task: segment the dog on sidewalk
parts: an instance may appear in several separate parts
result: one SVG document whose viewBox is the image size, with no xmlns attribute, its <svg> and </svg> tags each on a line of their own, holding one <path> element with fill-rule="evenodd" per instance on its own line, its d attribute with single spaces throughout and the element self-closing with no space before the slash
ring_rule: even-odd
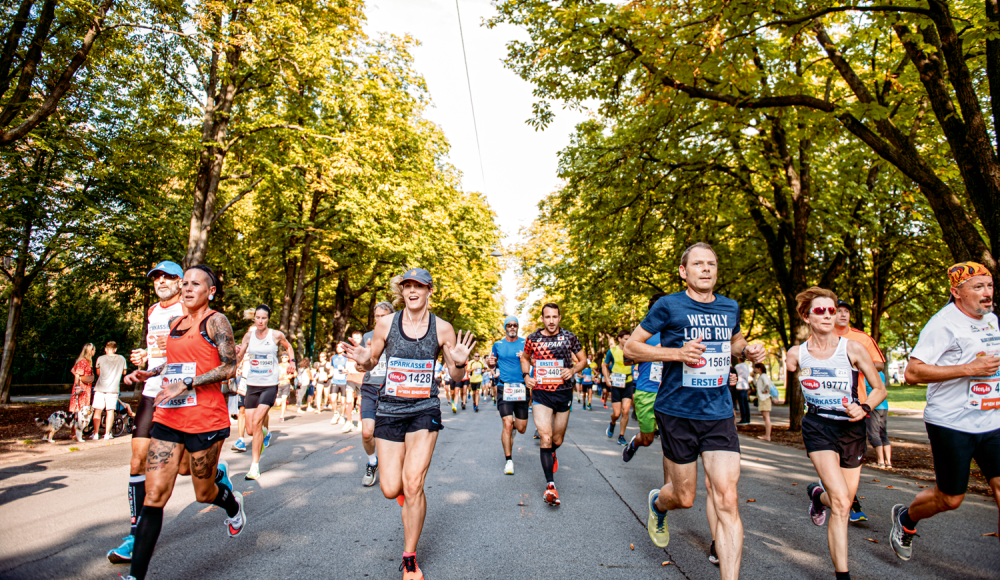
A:
<svg viewBox="0 0 1000 580">
<path fill-rule="evenodd" d="M 91 422 L 94 412 L 93 406 L 85 406 L 77 413 L 73 415 L 65 411 L 57 411 L 53 413 L 45 420 L 36 417 L 35 420 L 36 425 L 45 432 L 45 439 L 51 443 L 55 443 L 54 434 L 66 426 L 75 427 L 78 435 L 78 440 L 82 440 L 82 433 L 84 428 Z"/>
</svg>

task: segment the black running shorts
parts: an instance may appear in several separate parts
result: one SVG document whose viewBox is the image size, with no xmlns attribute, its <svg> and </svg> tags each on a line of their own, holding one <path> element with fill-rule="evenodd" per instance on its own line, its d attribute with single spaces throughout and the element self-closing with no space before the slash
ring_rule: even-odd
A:
<svg viewBox="0 0 1000 580">
<path fill-rule="evenodd" d="M 150 433 L 153 423 L 153 417 L 155 409 L 154 402 L 155 398 L 140 395 L 138 408 L 136 412 L 132 433 L 132 437 L 145 438 L 150 438 Z"/>
<path fill-rule="evenodd" d="M 151 439 L 181 444 L 190 452 L 194 453 L 206 450 L 218 442 L 223 441 L 229 437 L 230 433 L 229 427 L 216 431 L 195 434 L 182 432 L 159 423 L 154 422 L 151 431 Z"/>
<path fill-rule="evenodd" d="M 513 415 L 517 420 L 527 420 L 529 412 L 529 403 L 526 401 L 516 401 L 508 402 L 500 401 L 497 406 L 501 417 L 504 417 Z"/>
<path fill-rule="evenodd" d="M 619 403 L 624 399 L 633 399 L 635 387 L 633 382 L 627 382 L 625 386 L 621 388 L 617 387 L 611 387 L 611 399 L 612 403 Z"/>
<path fill-rule="evenodd" d="M 659 432 L 664 456 L 674 464 L 688 464 L 696 461 L 700 454 L 707 451 L 726 451 L 740 453 L 740 447 L 735 424 L 733 418 L 714 420 L 700 420 L 675 417 L 654 411 Z"/>
<path fill-rule="evenodd" d="M 261 405 L 274 406 L 276 400 L 278 387 L 276 384 L 272 386 L 247 386 L 247 393 L 244 401 L 246 409 L 254 409 Z"/>
<path fill-rule="evenodd" d="M 432 432 L 439 431 L 443 428 L 440 407 L 435 407 L 413 415 L 401 416 L 376 416 L 375 421 L 374 437 L 380 439 L 396 442 L 405 442 L 405 434 L 425 430 Z"/>
<path fill-rule="evenodd" d="M 966 493 L 970 474 L 971 460 L 975 460 L 982 474 L 987 481 L 1000 475 L 1000 429 L 977 434 L 967 433 L 944 427 L 925 423 L 932 451 L 937 486 L 943 494 L 955 496 Z"/>
<path fill-rule="evenodd" d="M 482 388 L 483 384 L 482 382 L 477 383 L 475 382 L 470 382 L 470 389 L 473 391 L 479 390 Z"/>
<path fill-rule="evenodd" d="M 860 466 L 866 452 L 867 429 L 864 421 L 853 422 L 829 419 L 808 412 L 802 419 L 802 437 L 808 454 L 819 451 L 833 451 L 838 453 L 840 457 L 840 467 L 845 468 L 856 468 Z"/>
<path fill-rule="evenodd" d="M 378 396 L 380 387 L 375 385 L 368 385 L 366 384 L 361 387 L 362 396 L 361 409 L 361 419 L 376 419 L 376 415 Z"/>
<path fill-rule="evenodd" d="M 547 407 L 551 409 L 556 413 L 562 413 L 570 411 L 573 398 L 573 389 L 564 389 L 556 391 L 547 391 L 539 389 L 532 389 L 532 399 L 533 403 Z"/>
</svg>

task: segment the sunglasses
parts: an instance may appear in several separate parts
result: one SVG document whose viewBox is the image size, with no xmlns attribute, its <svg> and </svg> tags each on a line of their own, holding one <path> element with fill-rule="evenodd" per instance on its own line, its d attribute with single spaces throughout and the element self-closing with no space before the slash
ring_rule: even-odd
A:
<svg viewBox="0 0 1000 580">
<path fill-rule="evenodd" d="M 837 313 L 837 307 L 816 307 L 811 310 L 813 314 L 822 316 L 825 312 L 832 316 Z"/>
<path fill-rule="evenodd" d="M 519 327 L 515 324 L 509 324 L 504 327 L 506 328 L 515 328 Z"/>
</svg>

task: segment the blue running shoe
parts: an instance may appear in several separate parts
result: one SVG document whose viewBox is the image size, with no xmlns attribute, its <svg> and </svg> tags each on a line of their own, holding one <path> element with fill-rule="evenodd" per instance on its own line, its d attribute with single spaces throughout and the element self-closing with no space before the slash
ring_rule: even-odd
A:
<svg viewBox="0 0 1000 580">
<path fill-rule="evenodd" d="M 220 460 L 218 463 L 216 481 L 227 487 L 232 491 L 234 488 L 228 473 L 228 466 L 227 462 Z"/>
<path fill-rule="evenodd" d="M 610 423 L 606 431 L 606 436 L 609 438 L 613 438 L 614 425 Z"/>
<path fill-rule="evenodd" d="M 619 435 L 617 442 L 619 445 L 623 445 L 623 446 L 628 444 L 628 442 L 624 437 L 623 435 Z"/>
<path fill-rule="evenodd" d="M 107 555 L 108 560 L 113 564 L 131 563 L 133 547 L 135 538 L 131 535 L 124 537 L 123 542 L 119 547 L 108 552 Z"/>
<path fill-rule="evenodd" d="M 265 427 L 263 427 L 264 435 L 263 448 L 267 448 L 269 446 L 271 435 L 270 431 Z"/>
<path fill-rule="evenodd" d="M 852 510 L 849 517 L 851 522 L 855 523 L 865 521 L 868 519 L 866 515 L 863 511 L 854 511 Z"/>
<path fill-rule="evenodd" d="M 633 457 L 637 449 L 634 444 L 635 440 L 634 437 L 631 442 L 625 446 L 622 456 L 624 462 L 629 462 Z"/>
<path fill-rule="evenodd" d="M 246 443 L 240 438 L 232 445 L 232 450 L 239 452 L 246 452 L 247 450 Z"/>
</svg>

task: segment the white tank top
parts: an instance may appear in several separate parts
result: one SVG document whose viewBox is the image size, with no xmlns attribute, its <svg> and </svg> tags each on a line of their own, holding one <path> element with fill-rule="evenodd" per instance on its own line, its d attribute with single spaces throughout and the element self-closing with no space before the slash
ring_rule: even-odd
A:
<svg viewBox="0 0 1000 580">
<path fill-rule="evenodd" d="M 278 346 L 273 336 L 274 331 L 269 329 L 263 339 L 258 339 L 256 328 L 250 330 L 250 343 L 247 350 L 247 386 L 271 386 L 278 385 L 280 379 L 277 356 Z"/>
<path fill-rule="evenodd" d="M 157 346 L 156 337 L 168 335 L 169 331 L 169 321 L 173 318 L 183 316 L 184 312 L 180 301 L 164 309 L 158 302 L 148 309 L 147 352 L 147 369 L 153 369 L 167 362 L 166 352 Z M 155 398 L 161 391 L 162 377 L 156 376 L 149 379 L 145 382 L 142 395 Z"/>
<path fill-rule="evenodd" d="M 810 412 L 829 419 L 840 420 L 849 420 L 845 410 L 848 402 L 858 403 L 858 371 L 854 369 L 847 353 L 848 339 L 841 337 L 834 353 L 829 359 L 818 359 L 812 356 L 808 348 L 809 340 L 799 346 L 799 370 L 798 375 L 801 389 Z"/>
</svg>

